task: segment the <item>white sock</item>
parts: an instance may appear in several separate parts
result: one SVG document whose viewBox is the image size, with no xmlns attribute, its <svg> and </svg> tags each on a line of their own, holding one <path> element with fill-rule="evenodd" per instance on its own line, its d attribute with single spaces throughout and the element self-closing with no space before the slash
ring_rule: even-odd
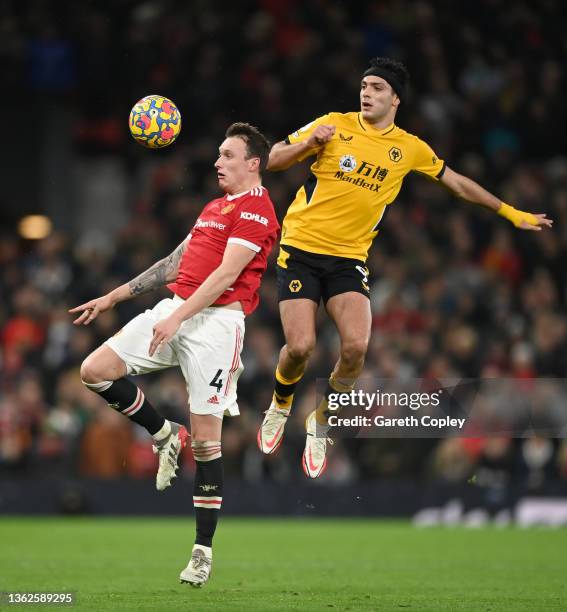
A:
<svg viewBox="0 0 567 612">
<path fill-rule="evenodd" d="M 165 439 L 166 438 L 171 434 L 171 426 L 170 422 L 166 419 L 164 424 L 160 430 L 154 434 L 152 436 L 155 441 L 158 442 Z"/>
</svg>

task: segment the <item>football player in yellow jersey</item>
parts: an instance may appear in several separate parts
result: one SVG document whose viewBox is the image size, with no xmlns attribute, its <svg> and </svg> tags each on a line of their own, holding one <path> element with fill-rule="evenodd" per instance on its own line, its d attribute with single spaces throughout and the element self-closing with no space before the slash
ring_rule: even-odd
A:
<svg viewBox="0 0 567 612">
<path fill-rule="evenodd" d="M 553 224 L 545 215 L 520 211 L 503 202 L 470 179 L 451 170 L 424 141 L 396 126 L 394 122 L 399 105 L 404 99 L 408 78 L 407 70 L 400 62 L 387 58 L 375 58 L 361 79 L 360 112 L 326 114 L 273 146 L 267 168 L 281 171 L 310 156 L 316 156 L 309 179 L 298 191 L 284 219 L 277 268 L 281 319 L 286 342 L 281 351 L 275 375 L 274 397 L 258 434 L 258 445 L 264 453 L 273 453 L 281 443 L 286 420 L 289 415 L 296 385 L 302 377 L 316 341 L 316 314 L 321 298 L 340 335 L 340 357 L 329 379 L 326 394 L 351 390 L 363 366 L 371 329 L 368 270 L 365 264 L 369 247 L 377 233 L 386 207 L 392 204 L 400 190 L 404 176 L 413 170 L 445 186 L 458 197 L 491 210 L 513 223 L 516 228 L 538 231 Z M 302 464 L 306 475 L 315 479 L 325 470 L 326 463 L 327 402 L 325 398 L 306 420 L 307 438 Z"/>
</svg>

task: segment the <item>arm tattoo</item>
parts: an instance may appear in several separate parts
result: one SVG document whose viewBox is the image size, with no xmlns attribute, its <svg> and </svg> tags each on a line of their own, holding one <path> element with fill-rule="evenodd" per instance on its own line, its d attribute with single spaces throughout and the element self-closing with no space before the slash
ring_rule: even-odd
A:
<svg viewBox="0 0 567 612">
<path fill-rule="evenodd" d="M 169 256 L 157 262 L 128 283 L 131 295 L 138 295 L 152 291 L 164 285 L 168 282 L 175 280 L 179 268 L 179 264 L 186 247 L 186 241 L 183 241 Z"/>
</svg>

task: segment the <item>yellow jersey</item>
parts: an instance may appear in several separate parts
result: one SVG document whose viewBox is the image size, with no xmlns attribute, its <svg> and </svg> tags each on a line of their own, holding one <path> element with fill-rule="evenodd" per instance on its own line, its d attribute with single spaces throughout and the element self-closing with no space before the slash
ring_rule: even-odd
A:
<svg viewBox="0 0 567 612">
<path fill-rule="evenodd" d="M 392 124 L 386 128 L 377 130 L 364 121 L 360 113 L 354 112 L 344 114 L 333 112 L 320 117 L 287 137 L 287 142 L 294 143 L 305 141 L 319 124 L 330 124 L 336 126 L 336 132 L 330 141 L 318 149 L 307 151 L 300 160 L 316 154 L 318 159 L 311 165 L 311 176 L 298 191 L 283 221 L 281 244 L 295 247 L 308 252 L 365 260 L 387 206 L 393 202 L 400 190 L 404 177 L 412 170 L 437 180 L 443 175 L 445 164 L 424 141 Z"/>
</svg>

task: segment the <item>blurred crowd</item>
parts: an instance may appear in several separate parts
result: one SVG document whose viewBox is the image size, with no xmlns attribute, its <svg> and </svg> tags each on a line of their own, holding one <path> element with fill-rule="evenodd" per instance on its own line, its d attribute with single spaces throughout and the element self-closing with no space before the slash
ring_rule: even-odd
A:
<svg viewBox="0 0 567 612">
<path fill-rule="evenodd" d="M 122 304 L 87 327 L 74 328 L 67 310 L 130 279 L 173 250 L 187 234 L 203 204 L 218 193 L 212 165 L 226 126 L 234 120 L 251 121 L 277 141 L 324 112 L 357 110 L 360 75 L 372 55 L 391 55 L 406 62 L 412 76 L 412 96 L 396 123 L 426 140 L 447 163 L 521 209 L 546 213 L 556 221 L 552 231 L 523 233 L 493 214 L 460 201 L 424 178 L 409 177 L 396 203 L 389 208 L 369 257 L 373 329 L 364 376 L 383 378 L 564 377 L 567 367 L 567 180 L 564 47 L 560 0 L 525 1 L 483 0 L 472 4 L 437 1 L 347 2 L 260 0 L 232 3 L 166 1 L 57 3 L 38 0 L 0 3 L 0 56 L 6 68 L 2 80 L 13 90 L 71 109 L 73 154 L 87 169 L 100 158 L 120 160 L 125 169 L 121 180 L 129 198 L 126 219 L 101 241 L 83 240 L 81 228 L 56 230 L 42 241 L 23 241 L 10 227 L 2 230 L 0 249 L 0 469 L 5 473 L 62 473 L 98 477 L 154 477 L 155 462 L 149 437 L 81 385 L 78 366 L 87 354 L 160 296 L 153 293 Z M 534 489 L 567 478 L 567 446 L 561 439 L 530 436 L 515 440 L 506 437 L 438 440 L 340 440 L 331 448 L 327 483 L 380 478 L 438 479 L 460 483 L 476 476 L 489 482 L 521 481 Z M 256 430 L 270 402 L 274 369 L 281 344 L 273 255 L 262 287 L 260 308 L 248 319 L 239 394 L 242 417 L 226 423 L 223 445 L 227 475 L 250 480 L 272 479 L 282 482 L 302 478 L 300 459 L 304 441 L 303 418 L 315 405 L 315 378 L 327 378 L 339 353 L 335 330 L 321 311 L 318 345 L 298 392 L 282 449 L 276 457 L 263 458 L 255 446 Z M 165 94 L 176 101 L 186 121 L 182 136 L 170 151 L 147 152 L 129 140 L 125 118 L 133 101 L 149 93 Z M 187 394 L 179 371 L 145 377 L 141 383 L 152 403 L 170 419 L 187 420 Z M 281 219 L 306 173 L 306 166 L 264 177 Z M 191 470 L 192 457 L 187 452 L 184 469 Z"/>
</svg>

